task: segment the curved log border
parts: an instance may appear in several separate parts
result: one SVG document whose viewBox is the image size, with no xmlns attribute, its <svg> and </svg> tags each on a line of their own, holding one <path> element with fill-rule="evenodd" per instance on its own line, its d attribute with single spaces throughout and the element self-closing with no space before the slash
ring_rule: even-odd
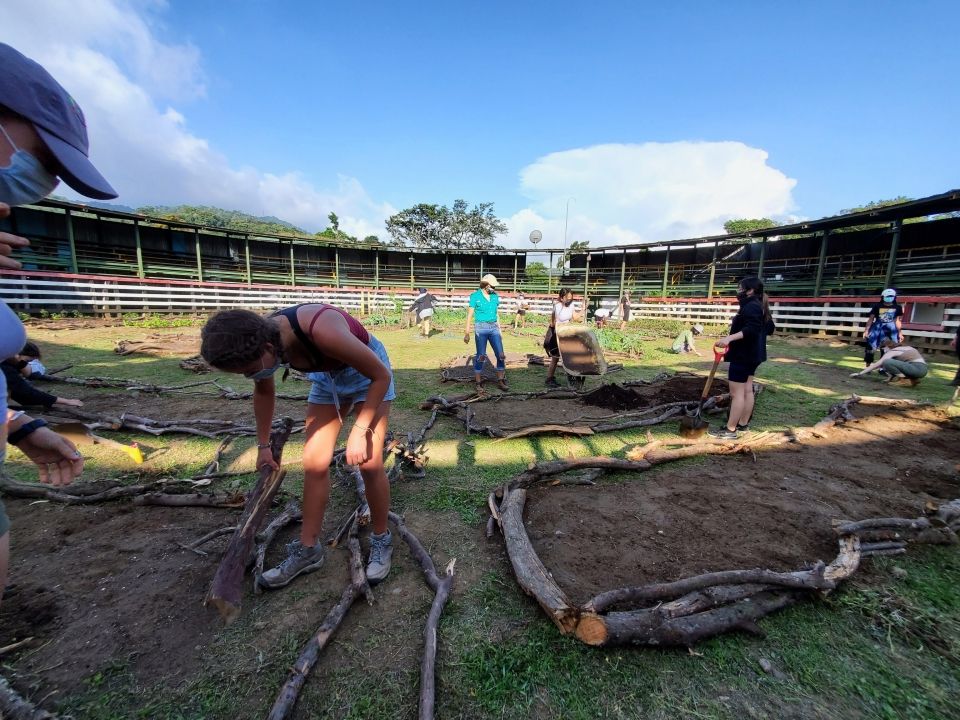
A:
<svg viewBox="0 0 960 720">
<path fill-rule="evenodd" d="M 696 455 L 750 453 L 760 447 L 772 447 L 810 435 L 820 435 L 833 425 L 855 419 L 850 408 L 865 399 L 854 396 L 832 407 L 828 416 L 814 426 L 789 433 L 756 433 L 736 443 L 676 440 L 652 441 L 629 452 L 627 460 L 599 457 L 533 464 L 489 498 L 491 518 L 487 535 L 499 524 L 517 582 L 526 593 L 532 596 L 564 635 L 571 635 L 591 646 L 611 646 L 624 644 L 689 646 L 724 632 L 739 630 L 763 634 L 756 622 L 759 618 L 818 594 L 826 595 L 855 573 L 863 557 L 905 553 L 908 543 L 957 544 L 960 531 L 960 499 L 939 505 L 928 503 L 921 518 L 879 518 L 857 521 L 835 520 L 834 531 L 838 536 L 838 554 L 828 566 L 820 561 L 808 568 L 790 572 L 777 572 L 762 568 L 713 572 L 670 582 L 612 589 L 601 593 L 579 606 L 572 602 L 537 555 L 524 526 L 523 513 L 527 488 L 538 484 L 559 485 L 558 476 L 574 470 L 591 469 L 596 472 L 612 470 L 643 472 L 658 464 Z M 889 406 L 904 407 L 903 403 L 891 402 Z M 675 443 L 679 448 L 662 448 Z M 880 404 L 870 397 L 869 404 Z"/>
</svg>

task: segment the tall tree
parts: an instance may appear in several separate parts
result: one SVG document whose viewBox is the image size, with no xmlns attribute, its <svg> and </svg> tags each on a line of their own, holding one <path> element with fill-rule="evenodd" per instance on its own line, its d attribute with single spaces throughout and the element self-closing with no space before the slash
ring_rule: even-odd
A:
<svg viewBox="0 0 960 720">
<path fill-rule="evenodd" d="M 506 225 L 494 215 L 492 203 L 482 203 L 469 210 L 466 201 L 458 198 L 451 208 L 441 205 L 421 203 L 391 216 L 386 223 L 386 229 L 398 243 L 420 248 L 470 250 L 485 250 L 495 247 L 495 238 L 507 231 Z"/>
<path fill-rule="evenodd" d="M 898 196 L 894 198 L 886 200 L 872 201 L 860 206 L 840 210 L 839 214 L 842 215 L 872 210 L 876 210 L 910 201 L 913 199 L 903 196 Z M 850 232 L 875 228 L 885 227 L 888 223 L 866 223 L 868 224 L 856 225 L 838 229 L 837 232 Z M 925 218 L 910 218 L 903 221 L 906 224 L 923 221 Z"/>
<path fill-rule="evenodd" d="M 768 218 L 759 218 L 755 219 L 732 219 L 725 222 L 723 226 L 725 231 L 729 234 L 738 234 L 776 227 L 777 223 Z"/>
<path fill-rule="evenodd" d="M 571 259 L 574 254 L 581 254 L 589 250 L 589 241 L 573 241 L 568 247 L 565 253 L 558 260 L 556 264 L 556 269 L 563 269 L 565 266 L 567 261 Z"/>
</svg>

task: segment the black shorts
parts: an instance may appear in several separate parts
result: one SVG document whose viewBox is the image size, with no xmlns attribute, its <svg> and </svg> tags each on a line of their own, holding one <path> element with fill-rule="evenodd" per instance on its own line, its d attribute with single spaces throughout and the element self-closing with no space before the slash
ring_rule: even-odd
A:
<svg viewBox="0 0 960 720">
<path fill-rule="evenodd" d="M 748 378 L 754 375 L 760 363 L 748 363 L 730 362 L 728 370 L 728 381 L 732 382 L 743 383 L 747 382 Z"/>
<path fill-rule="evenodd" d="M 516 315 L 520 316 L 524 316 L 526 314 L 526 310 L 524 309 L 517 309 L 516 311 Z"/>
</svg>

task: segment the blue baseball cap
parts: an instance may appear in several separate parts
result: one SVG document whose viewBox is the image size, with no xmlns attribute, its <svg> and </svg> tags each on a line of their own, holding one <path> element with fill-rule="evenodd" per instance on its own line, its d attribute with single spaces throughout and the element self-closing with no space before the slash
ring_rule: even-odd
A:
<svg viewBox="0 0 960 720">
<path fill-rule="evenodd" d="M 8 45 L 0 43 L 0 105 L 21 116 L 32 124 L 60 165 L 57 173 L 67 185 L 85 196 L 98 199 L 114 199 L 118 194 L 88 159 L 89 145 L 85 119 L 79 106 L 64 88 L 40 65 Z"/>
</svg>

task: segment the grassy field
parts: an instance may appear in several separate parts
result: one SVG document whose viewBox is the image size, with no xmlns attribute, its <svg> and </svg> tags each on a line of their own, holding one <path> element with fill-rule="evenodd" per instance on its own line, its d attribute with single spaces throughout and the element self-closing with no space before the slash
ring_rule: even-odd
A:
<svg viewBox="0 0 960 720">
<path fill-rule="evenodd" d="M 459 557 L 456 592 L 441 622 L 438 667 L 437 717 L 452 718 L 960 718 L 960 553 L 954 548 L 919 548 L 903 558 L 876 559 L 841 591 L 822 601 L 804 604 L 764 619 L 765 639 L 735 634 L 704 642 L 693 651 L 638 649 L 595 650 L 563 637 L 516 585 L 499 543 L 483 540 L 486 494 L 534 460 L 598 454 L 619 455 L 643 437 L 640 432 L 613 433 L 582 439 L 539 438 L 504 441 L 463 437 L 461 426 L 443 418 L 429 436 L 427 478 L 394 487 L 394 509 L 417 518 L 417 527 L 431 527 L 429 548 L 439 566 L 450 557 Z M 262 610 L 310 601 L 310 582 L 300 583 L 276 597 L 256 601 L 242 621 L 218 632 L 191 678 L 174 683 L 135 676 L 129 657 L 117 657 L 88 676 L 80 691 L 59 700 L 59 708 L 79 718 L 251 718 L 264 716 L 292 661 L 330 602 L 318 606 L 314 619 L 283 632 L 266 648 L 256 640 Z M 296 715 L 301 718 L 411 718 L 417 715 L 419 631 L 430 601 L 425 591 L 399 602 L 386 599 L 346 625 L 308 683 Z M 955 369 L 945 358 L 918 388 L 889 387 L 871 379 L 851 379 L 846 376 L 863 365 L 857 349 L 824 342 L 773 339 L 758 378 L 768 385 L 758 402 L 753 426 L 760 430 L 811 424 L 825 415 L 832 403 L 853 393 L 908 397 L 946 404 L 953 390 L 945 384 Z M 47 365 L 76 364 L 71 374 L 123 377 L 170 385 L 190 381 L 174 360 L 145 356 L 120 359 L 111 352 L 115 341 L 181 330 L 127 327 L 51 331 L 37 325 L 29 333 L 47 349 Z M 438 362 L 468 351 L 458 325 L 423 341 L 412 330 L 378 329 L 394 363 L 398 392 L 391 423 L 395 430 L 414 430 L 427 420 L 417 406 L 428 395 L 459 390 L 439 383 Z M 707 341 L 702 359 L 669 354 L 669 337 L 643 342 L 644 357 L 629 359 L 617 379 L 648 378 L 662 371 L 703 370 L 709 365 Z M 150 451 L 162 450 L 150 471 L 186 475 L 202 469 L 213 452 L 214 441 L 167 438 L 147 441 Z M 118 477 L 119 468 L 104 451 L 92 447 L 86 473 L 91 478 Z M 539 352 L 540 332 L 530 328 L 522 336 L 506 336 L 507 351 Z M 542 368 L 509 373 L 513 390 L 541 389 Z M 11 452 L 10 474 L 27 481 L 32 470 Z M 303 475 L 292 466 L 285 490 L 297 495 Z M 226 470 L 251 462 L 249 448 L 239 448 Z M 303 441 L 297 436 L 288 446 L 287 457 L 299 457 Z M 224 375 L 221 380 L 239 390 L 248 388 L 248 381 Z M 249 404 L 235 401 L 238 417 L 250 416 Z M 654 428 L 654 436 L 674 434 L 673 425 Z M 92 409 L 96 393 L 83 393 Z"/>
</svg>

